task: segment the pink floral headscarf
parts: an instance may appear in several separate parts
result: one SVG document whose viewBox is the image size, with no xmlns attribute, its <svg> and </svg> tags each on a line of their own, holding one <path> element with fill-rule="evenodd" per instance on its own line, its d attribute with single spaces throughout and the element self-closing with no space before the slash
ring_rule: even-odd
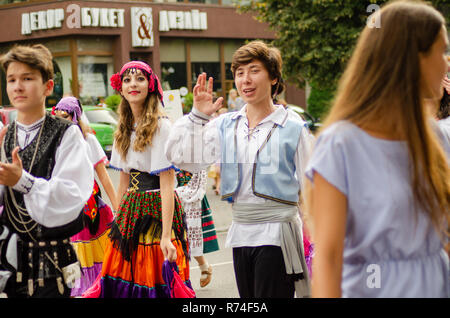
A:
<svg viewBox="0 0 450 318">
<path fill-rule="evenodd" d="M 116 73 L 111 76 L 110 81 L 112 88 L 116 90 L 116 91 L 120 91 L 122 84 L 122 77 L 125 71 L 129 69 L 138 69 L 142 71 L 147 76 L 149 83 L 149 93 L 157 92 L 156 93 L 164 107 L 163 100 L 163 91 L 159 80 L 156 74 L 154 73 L 149 65 L 143 62 L 139 61 L 132 61 L 125 64 L 122 68 L 120 72 Z"/>
</svg>

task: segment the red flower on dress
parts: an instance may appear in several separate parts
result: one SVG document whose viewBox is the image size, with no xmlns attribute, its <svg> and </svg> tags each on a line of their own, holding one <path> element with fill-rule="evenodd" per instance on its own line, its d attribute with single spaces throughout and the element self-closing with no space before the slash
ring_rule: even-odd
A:
<svg viewBox="0 0 450 318">
<path fill-rule="evenodd" d="M 110 81 L 111 87 L 117 91 L 120 91 L 122 84 L 122 82 L 119 74 L 117 73 L 116 73 L 111 76 Z"/>
</svg>

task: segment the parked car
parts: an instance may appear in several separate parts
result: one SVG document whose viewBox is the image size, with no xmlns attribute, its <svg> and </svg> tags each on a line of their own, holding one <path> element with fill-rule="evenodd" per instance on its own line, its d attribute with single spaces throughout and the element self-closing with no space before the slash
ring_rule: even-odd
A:
<svg viewBox="0 0 450 318">
<path fill-rule="evenodd" d="M 118 116 L 115 112 L 108 108 L 95 106 L 83 106 L 83 114 L 87 119 L 83 118 L 89 125 L 94 131 L 97 138 L 109 159 L 111 155 L 114 137 L 114 133 L 118 125 Z"/>
<path fill-rule="evenodd" d="M 312 133 L 316 132 L 321 126 L 322 124 L 315 118 L 301 107 L 296 105 L 291 104 L 287 104 L 287 109 L 289 109 L 293 111 L 299 115 L 307 124 Z"/>
</svg>

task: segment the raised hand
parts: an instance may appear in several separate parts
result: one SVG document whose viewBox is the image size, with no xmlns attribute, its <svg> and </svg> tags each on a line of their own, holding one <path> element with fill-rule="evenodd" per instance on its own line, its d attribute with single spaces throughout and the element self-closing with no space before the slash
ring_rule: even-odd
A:
<svg viewBox="0 0 450 318">
<path fill-rule="evenodd" d="M 203 73 L 198 76 L 197 82 L 193 90 L 193 106 L 199 111 L 207 115 L 211 116 L 216 111 L 222 107 L 223 97 L 218 98 L 213 104 L 213 79 L 211 76 L 208 80 L 208 82 L 206 85 L 206 73 Z"/>
</svg>

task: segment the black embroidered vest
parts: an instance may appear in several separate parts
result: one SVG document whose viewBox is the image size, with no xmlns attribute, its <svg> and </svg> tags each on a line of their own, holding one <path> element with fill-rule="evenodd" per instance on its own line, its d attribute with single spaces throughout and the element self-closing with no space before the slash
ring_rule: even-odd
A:
<svg viewBox="0 0 450 318">
<path fill-rule="evenodd" d="M 37 145 L 39 132 L 34 138 L 25 148 L 19 151 L 19 156 L 22 160 L 23 168 L 35 177 L 42 178 L 49 180 L 55 165 L 55 161 L 56 151 L 60 144 L 65 132 L 73 123 L 46 113 L 45 121 L 40 129 L 43 129 L 39 144 Z M 79 217 L 75 220 L 63 226 L 48 228 L 36 222 L 26 213 L 25 215 L 21 214 L 22 219 L 20 220 L 19 213 L 12 203 L 12 199 L 9 189 L 5 186 L 4 197 L 4 210 L 1 217 L 3 224 L 6 224 L 12 231 L 17 232 L 23 241 L 33 241 L 27 233 L 22 233 L 24 227 L 20 222 L 27 223 L 26 228 L 33 228 L 30 232 L 37 241 L 62 239 L 67 238 L 79 232 L 83 227 L 82 215 L 81 210 Z M 14 133 L 15 125 L 10 123 L 4 141 L 5 152 L 8 162 L 11 162 L 11 155 L 12 151 L 15 147 Z M 12 190 L 16 201 L 19 206 L 26 209 L 22 192 Z M 29 170 L 34 153 L 37 146 L 39 147 L 37 151 L 33 166 L 31 171 Z M 12 209 L 13 214 L 16 218 L 12 217 L 6 210 L 7 202 Z M 18 217 L 21 222 L 16 221 Z"/>
</svg>

